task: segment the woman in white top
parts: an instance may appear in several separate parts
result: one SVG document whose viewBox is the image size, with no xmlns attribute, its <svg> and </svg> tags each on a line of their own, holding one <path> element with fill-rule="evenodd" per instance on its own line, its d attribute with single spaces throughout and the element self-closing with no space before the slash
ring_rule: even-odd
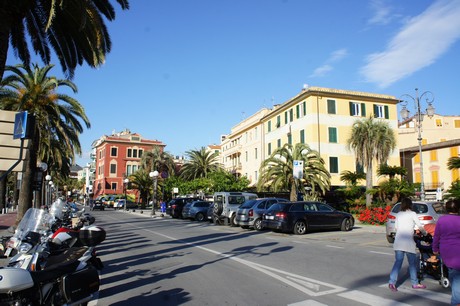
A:
<svg viewBox="0 0 460 306">
<path fill-rule="evenodd" d="M 422 233 L 427 234 L 423 226 L 419 220 L 416 213 L 412 209 L 412 202 L 408 197 L 401 200 L 401 209 L 396 218 L 396 234 L 393 247 L 395 254 L 395 262 L 390 274 L 389 287 L 392 291 L 397 292 L 396 284 L 398 279 L 398 275 L 404 259 L 404 255 L 406 255 L 409 265 L 409 269 L 410 277 L 413 289 L 423 289 L 427 287 L 419 283 L 417 276 L 417 266 L 416 245 L 414 239 L 414 228 L 417 227 Z"/>
</svg>

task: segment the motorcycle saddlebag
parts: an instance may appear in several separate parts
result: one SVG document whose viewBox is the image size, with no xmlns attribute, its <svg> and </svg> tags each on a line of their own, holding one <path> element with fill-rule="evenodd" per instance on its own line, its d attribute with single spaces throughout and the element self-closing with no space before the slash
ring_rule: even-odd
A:
<svg viewBox="0 0 460 306">
<path fill-rule="evenodd" d="M 79 239 L 81 243 L 85 246 L 93 247 L 99 244 L 103 241 L 104 241 L 106 237 L 106 233 L 104 229 L 100 227 L 95 226 L 91 226 L 87 228 L 82 228 L 79 233 Z"/>
<path fill-rule="evenodd" d="M 63 277 L 62 286 L 62 291 L 64 295 L 67 302 L 73 302 L 78 301 L 87 297 L 91 294 L 98 291 L 100 283 L 99 276 L 97 270 L 91 267 L 78 271 Z"/>
</svg>

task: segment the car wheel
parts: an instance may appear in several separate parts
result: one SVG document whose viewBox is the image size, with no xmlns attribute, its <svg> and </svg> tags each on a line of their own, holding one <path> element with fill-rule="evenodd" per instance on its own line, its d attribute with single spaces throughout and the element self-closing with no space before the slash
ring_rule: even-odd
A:
<svg viewBox="0 0 460 306">
<path fill-rule="evenodd" d="M 263 221 L 259 218 L 255 220 L 254 223 L 254 229 L 258 231 L 262 231 L 263 229 L 262 222 Z"/>
<path fill-rule="evenodd" d="M 195 217 L 195 220 L 200 222 L 204 221 L 205 218 L 203 213 L 197 213 Z"/>
<path fill-rule="evenodd" d="M 296 222 L 294 226 L 294 231 L 293 229 L 294 234 L 298 235 L 302 235 L 306 233 L 307 231 L 307 226 L 305 222 L 306 221 L 300 220 Z"/>
<path fill-rule="evenodd" d="M 394 243 L 394 237 L 392 236 L 385 236 L 387 237 L 387 241 L 390 243 Z"/>
<path fill-rule="evenodd" d="M 230 225 L 231 227 L 235 227 L 239 225 L 237 224 L 236 220 L 236 216 L 234 213 L 230 219 Z"/>
<path fill-rule="evenodd" d="M 348 218 L 347 218 L 343 220 L 341 226 L 341 230 L 344 231 L 348 231 L 352 230 L 352 224 L 350 219 Z"/>
</svg>

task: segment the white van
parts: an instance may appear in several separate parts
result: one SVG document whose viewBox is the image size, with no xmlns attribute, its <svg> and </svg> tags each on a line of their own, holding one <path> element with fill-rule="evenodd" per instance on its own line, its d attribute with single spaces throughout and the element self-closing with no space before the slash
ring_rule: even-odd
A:
<svg viewBox="0 0 460 306">
<path fill-rule="evenodd" d="M 214 205 L 213 214 L 213 219 L 215 223 L 228 223 L 232 226 L 237 226 L 235 219 L 237 210 L 239 206 L 248 200 L 256 199 L 258 197 L 256 193 L 238 192 L 215 192 L 213 198 Z"/>
</svg>

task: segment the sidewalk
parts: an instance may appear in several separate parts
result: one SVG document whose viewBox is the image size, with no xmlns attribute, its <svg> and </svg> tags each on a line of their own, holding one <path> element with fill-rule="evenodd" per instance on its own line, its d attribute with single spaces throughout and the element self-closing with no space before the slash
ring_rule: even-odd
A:
<svg viewBox="0 0 460 306">
<path fill-rule="evenodd" d="M 15 224 L 17 216 L 17 210 L 13 211 L 9 211 L 8 213 L 4 214 L 0 214 L 0 236 L 11 236 L 13 233 L 13 231 L 9 231 L 10 227 L 11 227 Z"/>
</svg>

